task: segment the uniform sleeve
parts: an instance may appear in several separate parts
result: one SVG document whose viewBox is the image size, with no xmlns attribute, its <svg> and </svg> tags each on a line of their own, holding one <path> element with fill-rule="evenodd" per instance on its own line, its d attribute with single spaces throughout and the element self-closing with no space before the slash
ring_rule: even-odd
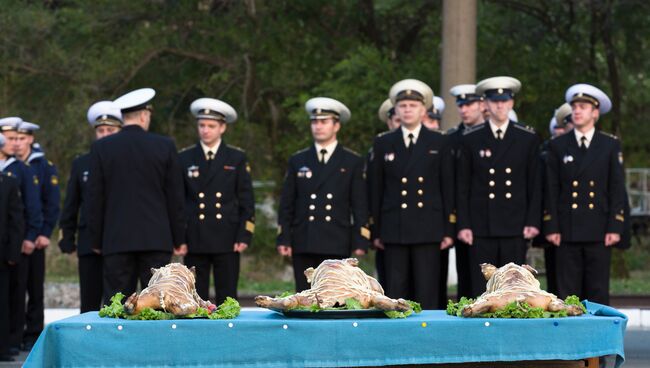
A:
<svg viewBox="0 0 650 368">
<path fill-rule="evenodd" d="M 24 197 L 24 201 L 26 208 L 27 221 L 26 222 L 26 240 L 35 241 L 43 225 L 43 215 L 41 201 L 40 187 L 38 178 L 31 167 L 24 165 L 22 167 L 23 175 L 22 186 L 21 190 Z"/>
<path fill-rule="evenodd" d="M 291 246 L 291 226 L 295 213 L 296 185 L 296 173 L 290 160 L 289 159 L 288 168 L 284 180 L 281 194 L 278 215 L 278 233 L 276 243 L 276 245 L 280 245 Z"/>
<path fill-rule="evenodd" d="M 185 215 L 184 202 L 185 198 L 184 193 L 184 186 L 182 170 L 179 157 L 174 143 L 170 140 L 168 149 L 169 149 L 168 165 L 165 175 L 165 191 L 167 205 L 167 209 L 174 247 L 178 247 L 186 243 L 185 232 Z"/>
<path fill-rule="evenodd" d="M 91 247 L 98 250 L 102 250 L 105 207 L 105 176 L 101 160 L 101 155 L 96 146 L 97 142 L 91 146 L 90 159 L 90 173 L 88 187 L 88 205 L 87 209 L 88 213 L 87 219 L 89 235 L 91 240 Z"/>
<path fill-rule="evenodd" d="M 623 234 L 625 219 L 625 210 L 626 192 L 624 179 L 623 158 L 621 148 L 620 141 L 614 140 L 614 148 L 610 154 L 608 186 L 609 190 L 608 194 L 609 212 L 609 216 L 607 228 L 607 233 L 614 233 Z"/>
<path fill-rule="evenodd" d="M 24 208 L 21 196 L 17 182 L 15 180 L 9 191 L 8 200 L 8 207 L 7 228 L 9 236 L 7 245 L 9 250 L 6 259 L 12 262 L 19 262 L 21 254 L 21 246 L 25 229 L 24 214 Z"/>
<path fill-rule="evenodd" d="M 51 235 L 59 217 L 60 209 L 60 189 L 58 175 L 56 167 L 51 162 L 46 162 L 45 167 L 45 172 L 44 183 L 42 183 L 43 193 L 42 192 L 43 204 L 43 225 L 41 228 L 40 234 L 49 238 Z"/>
<path fill-rule="evenodd" d="M 442 192 L 444 219 L 444 236 L 455 238 L 455 227 L 457 218 L 455 212 L 455 189 L 453 177 L 455 172 L 454 163 L 454 152 L 451 140 L 447 137 L 445 137 L 446 143 L 442 151 L 442 156 L 440 181 L 440 185 Z"/>
<path fill-rule="evenodd" d="M 376 239 L 380 238 L 381 230 L 381 210 L 383 201 L 384 185 L 384 168 L 381 159 L 383 156 L 382 150 L 379 146 L 379 141 L 376 137 L 373 144 L 372 152 L 370 152 L 368 172 L 367 177 L 370 194 L 370 225 L 371 239 Z"/>
<path fill-rule="evenodd" d="M 360 249 L 365 251 L 369 248 L 370 232 L 368 225 L 368 204 L 367 200 L 368 196 L 366 190 L 366 182 L 364 178 L 364 160 L 359 157 L 353 172 L 351 187 L 351 196 L 350 194 L 352 216 L 354 223 L 353 245 L 353 249 Z"/>
<path fill-rule="evenodd" d="M 239 207 L 239 212 L 240 216 L 239 223 L 239 228 L 237 236 L 237 242 L 245 243 L 250 246 L 255 228 L 255 203 L 254 194 L 250 172 L 250 168 L 245 154 L 237 168 L 237 186 L 236 190 Z"/>
<path fill-rule="evenodd" d="M 558 155 L 551 144 L 548 149 L 546 157 L 544 196 L 543 229 L 545 235 L 556 233 L 559 233 L 558 211 L 558 207 L 560 184 L 559 174 L 560 162 Z"/>
<path fill-rule="evenodd" d="M 541 230 L 541 219 L 543 196 L 542 170 L 540 167 L 540 151 L 541 143 L 536 133 L 529 148 L 528 156 L 527 183 L 528 198 L 529 197 L 526 221 L 526 226 L 531 226 Z"/>
<path fill-rule="evenodd" d="M 78 225 L 78 217 L 81 204 L 81 194 L 79 178 L 78 160 L 74 160 L 72 166 L 70 176 L 67 183 L 64 203 L 59 222 L 59 226 L 61 233 L 61 238 L 59 241 L 59 247 L 63 253 L 70 253 L 76 250 L 76 236 Z"/>
<path fill-rule="evenodd" d="M 457 219 L 457 228 L 460 230 L 467 229 L 471 229 L 471 224 L 469 212 L 469 203 L 470 187 L 472 180 L 471 170 L 472 162 L 471 154 L 465 143 L 465 139 L 461 138 L 461 141 L 458 147 L 456 166 L 456 197 Z"/>
</svg>

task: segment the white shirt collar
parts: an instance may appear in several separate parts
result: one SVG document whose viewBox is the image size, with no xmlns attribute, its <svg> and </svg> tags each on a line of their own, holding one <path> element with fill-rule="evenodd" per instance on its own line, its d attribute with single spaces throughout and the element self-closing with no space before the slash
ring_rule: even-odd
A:
<svg viewBox="0 0 650 368">
<path fill-rule="evenodd" d="M 421 123 L 417 125 L 415 129 L 411 130 L 408 129 L 401 125 L 401 129 L 404 141 L 406 146 L 410 145 L 409 144 L 410 139 L 408 137 L 409 134 L 413 134 L 413 143 L 417 143 L 418 138 L 422 128 L 422 124 Z"/>
<path fill-rule="evenodd" d="M 337 139 L 335 141 L 326 146 L 323 146 L 317 143 L 315 143 L 315 147 L 318 159 L 320 160 L 321 155 L 320 151 L 324 148 L 327 152 L 324 159 L 325 163 L 327 163 L 332 154 L 335 150 L 338 144 L 338 143 Z"/>
<path fill-rule="evenodd" d="M 499 127 L 490 119 L 489 121 L 489 125 L 495 138 L 497 138 L 497 130 L 501 128 L 501 136 L 502 140 L 505 137 L 506 131 L 510 123 L 508 122 L 505 123 Z"/>
<path fill-rule="evenodd" d="M 216 156 L 216 154 L 219 148 L 221 143 L 221 139 L 219 139 L 219 141 L 213 146 L 215 147 L 209 147 L 206 145 L 201 141 L 200 142 L 205 158 L 208 159 L 208 151 L 214 152 L 213 153 L 213 160 Z"/>
<path fill-rule="evenodd" d="M 588 148 L 592 140 L 595 133 L 595 127 L 592 127 L 590 130 L 583 134 L 576 129 L 574 128 L 573 130 L 579 147 L 581 144 L 581 139 L 584 135 L 587 139 L 585 143 L 587 147 Z"/>
</svg>

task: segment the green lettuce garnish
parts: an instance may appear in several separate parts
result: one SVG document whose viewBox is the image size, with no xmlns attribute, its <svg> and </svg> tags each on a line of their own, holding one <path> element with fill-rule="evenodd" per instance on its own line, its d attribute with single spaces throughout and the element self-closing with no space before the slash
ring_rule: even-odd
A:
<svg viewBox="0 0 650 368">
<path fill-rule="evenodd" d="M 528 304 L 524 302 L 519 302 L 515 301 L 510 303 L 503 308 L 494 312 L 484 313 L 474 317 L 483 318 L 556 318 L 567 317 L 568 315 L 566 310 L 555 312 L 545 311 L 541 308 L 532 307 Z M 448 301 L 446 311 L 448 315 L 462 317 L 462 312 L 465 306 L 472 304 L 475 300 L 471 298 L 462 297 L 458 302 Z M 586 309 L 577 296 L 571 295 L 564 300 L 565 304 L 579 306 L 586 313 Z"/>
<path fill-rule="evenodd" d="M 99 317 L 115 318 L 131 320 L 158 320 L 183 319 L 201 318 L 216 319 L 231 319 L 235 318 L 239 315 L 241 310 L 240 305 L 236 299 L 229 297 L 212 313 L 207 309 L 199 307 L 196 313 L 185 316 L 176 316 L 170 313 L 149 308 L 145 308 L 139 313 L 134 315 L 130 315 L 125 312 L 122 302 L 124 295 L 118 292 L 111 299 L 110 305 L 104 305 L 99 312 Z"/>
</svg>

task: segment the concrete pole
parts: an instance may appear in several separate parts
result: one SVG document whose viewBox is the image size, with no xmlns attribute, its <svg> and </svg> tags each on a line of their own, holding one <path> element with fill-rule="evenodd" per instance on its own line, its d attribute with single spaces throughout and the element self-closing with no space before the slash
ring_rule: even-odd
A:
<svg viewBox="0 0 650 368">
<path fill-rule="evenodd" d="M 449 89 L 454 85 L 467 83 L 472 84 L 476 83 L 476 38 L 477 0 L 443 0 L 441 83 L 441 88 L 436 94 L 444 99 L 446 106 L 442 119 L 442 128 L 446 130 L 454 126 L 460 121 L 455 104 L 455 100 L 449 93 Z"/>
</svg>

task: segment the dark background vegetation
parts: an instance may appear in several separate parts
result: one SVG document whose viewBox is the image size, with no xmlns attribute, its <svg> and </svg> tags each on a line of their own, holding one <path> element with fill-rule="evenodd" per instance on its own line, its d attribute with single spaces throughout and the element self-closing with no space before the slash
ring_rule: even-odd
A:
<svg viewBox="0 0 650 368">
<path fill-rule="evenodd" d="M 87 151 L 93 136 L 85 118 L 88 106 L 97 100 L 112 99 L 131 89 L 148 86 L 157 90 L 152 131 L 175 137 L 179 149 L 196 140 L 195 127 L 187 107 L 197 97 L 210 96 L 228 101 L 241 115 L 226 135 L 227 142 L 244 148 L 250 157 L 254 179 L 280 183 L 288 156 L 310 142 L 307 118 L 302 107 L 307 98 L 323 94 L 343 101 L 352 111 L 352 120 L 344 126 L 339 141 L 360 152 L 366 152 L 374 136 L 386 128 L 375 116 L 391 85 L 401 78 L 418 78 L 430 84 L 438 95 L 448 91 L 439 91 L 442 1 L 380 0 L 58 0 L 32 1 L 0 0 L 0 116 L 18 115 L 43 127 L 37 136 L 49 158 L 57 164 L 63 178 L 67 177 L 72 158 Z M 615 108 L 600 121 L 601 128 L 622 137 L 627 167 L 648 167 L 650 127 L 647 122 L 650 97 L 650 3 L 639 0 L 478 0 L 477 79 L 498 75 L 512 75 L 524 84 L 514 106 L 521 120 L 546 136 L 553 110 L 562 103 L 565 89 L 573 83 L 584 82 L 602 87 L 612 98 Z M 283 262 L 274 257 L 272 219 L 261 223 L 245 268 L 246 277 L 262 283 L 271 276 L 264 269 L 280 269 Z M 647 248 L 641 241 L 628 262 L 618 256 L 624 276 L 637 269 L 639 257 L 647 257 Z M 257 192 L 258 202 L 277 193 L 278 185 Z M 74 260 L 51 257 L 49 267 L 53 270 Z"/>
</svg>

